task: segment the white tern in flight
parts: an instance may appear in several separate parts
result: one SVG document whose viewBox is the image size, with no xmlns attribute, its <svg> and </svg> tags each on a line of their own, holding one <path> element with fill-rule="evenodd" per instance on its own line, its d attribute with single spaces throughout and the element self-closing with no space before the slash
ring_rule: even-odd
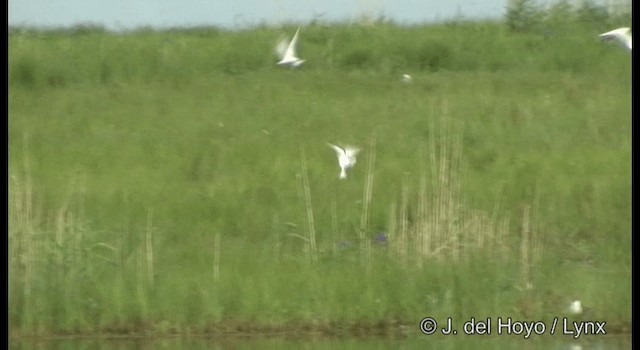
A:
<svg viewBox="0 0 640 350">
<path fill-rule="evenodd" d="M 356 162 L 356 155 L 360 150 L 356 148 L 347 146 L 344 148 L 331 144 L 328 145 L 335 150 L 338 158 L 338 163 L 341 169 L 339 177 L 341 179 L 347 178 L 346 169 L 350 168 L 354 166 Z"/>
<path fill-rule="evenodd" d="M 579 300 L 575 300 L 573 301 L 572 301 L 569 307 L 569 311 L 573 314 L 578 314 L 582 313 L 583 309 L 582 308 L 581 301 Z"/>
<path fill-rule="evenodd" d="M 628 27 L 621 27 L 605 33 L 598 35 L 602 40 L 609 41 L 616 40 L 624 46 L 627 50 L 632 51 L 632 38 L 631 29 Z"/>
<path fill-rule="evenodd" d="M 276 50 L 282 59 L 276 63 L 279 65 L 288 65 L 291 67 L 295 68 L 301 65 L 306 60 L 301 59 L 296 56 L 295 49 L 297 42 L 300 28 L 298 28 L 292 40 L 287 45 L 286 40 L 282 39 L 276 48 Z"/>
</svg>

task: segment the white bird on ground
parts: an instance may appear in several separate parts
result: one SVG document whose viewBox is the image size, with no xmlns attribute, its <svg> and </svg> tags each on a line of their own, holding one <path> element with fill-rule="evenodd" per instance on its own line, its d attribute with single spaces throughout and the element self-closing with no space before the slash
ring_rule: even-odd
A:
<svg viewBox="0 0 640 350">
<path fill-rule="evenodd" d="M 406 83 L 410 83 L 412 80 L 412 79 L 411 75 L 407 74 L 403 74 L 403 76 L 402 81 Z"/>
<path fill-rule="evenodd" d="M 347 146 L 344 148 L 331 144 L 327 144 L 335 150 L 338 158 L 338 162 L 341 169 L 339 177 L 341 179 L 347 178 L 346 169 L 350 168 L 354 166 L 356 162 L 356 155 L 360 150 L 357 148 Z"/>
<path fill-rule="evenodd" d="M 569 306 L 569 310 L 571 313 L 576 315 L 582 313 L 583 309 L 580 300 L 573 300 Z"/>
<path fill-rule="evenodd" d="M 630 51 L 632 50 L 632 38 L 631 29 L 628 27 L 621 27 L 605 33 L 598 35 L 602 40 L 609 41 L 616 40 L 620 43 L 627 49 Z"/>
<path fill-rule="evenodd" d="M 281 40 L 276 49 L 276 50 L 280 56 L 281 60 L 276 63 L 279 65 L 288 65 L 295 68 L 301 65 L 306 60 L 296 57 L 295 49 L 300 29 L 299 26 L 292 40 L 287 44 L 285 39 Z"/>
</svg>

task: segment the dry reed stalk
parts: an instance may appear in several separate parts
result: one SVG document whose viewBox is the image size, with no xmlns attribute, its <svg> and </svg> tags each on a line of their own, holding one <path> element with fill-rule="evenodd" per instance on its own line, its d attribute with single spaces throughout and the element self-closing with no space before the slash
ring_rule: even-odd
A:
<svg viewBox="0 0 640 350">
<path fill-rule="evenodd" d="M 274 246 L 274 255 L 278 260 L 280 257 L 280 251 L 281 247 L 280 236 L 280 224 L 279 217 L 278 213 L 274 213 L 273 216 L 272 223 L 272 227 Z"/>
<path fill-rule="evenodd" d="M 338 216 L 336 192 L 334 191 L 332 198 L 331 205 L 331 216 L 332 238 L 335 243 L 338 239 Z M 338 244 L 333 244 L 333 254 L 337 253 L 338 248 Z"/>
<path fill-rule="evenodd" d="M 66 255 L 67 263 L 71 266 L 84 263 L 77 261 L 83 257 L 79 252 L 82 251 L 82 238 L 83 229 L 81 225 L 81 220 L 74 218 L 74 211 L 69 209 L 78 189 L 84 187 L 82 180 L 72 179 L 69 184 L 67 197 L 59 211 L 56 220 L 56 243 L 58 252 L 62 255 Z"/>
<path fill-rule="evenodd" d="M 359 234 L 361 249 L 364 253 L 366 266 L 370 269 L 371 244 L 370 240 L 366 238 L 366 233 L 369 227 L 370 206 L 372 197 L 374 174 L 374 170 L 376 151 L 375 149 L 376 145 L 376 135 L 375 132 L 371 134 L 370 141 L 370 150 L 368 158 L 368 162 L 363 199 L 363 206 L 362 210 Z"/>
<path fill-rule="evenodd" d="M 22 209 L 24 213 L 22 216 L 23 221 L 20 240 L 24 249 L 23 256 L 24 272 L 23 293 L 25 300 L 24 306 L 25 322 L 27 325 L 31 325 L 33 320 L 33 311 L 35 307 L 35 303 L 32 297 L 32 282 L 34 274 L 35 259 L 37 252 L 37 244 L 35 235 L 34 222 L 35 221 L 33 207 L 33 190 L 31 176 L 30 160 L 28 146 L 28 136 L 25 132 L 23 136 L 24 150 L 24 158 L 23 167 L 25 181 L 24 184 L 24 194 L 22 197 Z"/>
<path fill-rule="evenodd" d="M 458 206 L 458 211 L 454 220 L 455 228 L 459 231 L 458 236 L 458 247 L 460 256 L 464 259 L 468 258 L 470 251 L 473 247 L 474 234 L 473 230 L 469 229 L 469 226 L 473 225 L 474 211 L 469 208 L 465 198 L 460 198 Z"/>
<path fill-rule="evenodd" d="M 144 269 L 145 271 L 144 264 L 144 254 L 142 253 L 142 249 L 143 249 L 139 244 L 134 251 L 135 255 L 136 267 L 137 284 L 139 292 L 144 290 L 144 283 L 145 279 L 144 274 L 145 276 Z"/>
<path fill-rule="evenodd" d="M 461 183 L 460 179 L 462 150 L 462 135 L 461 133 L 454 136 L 454 139 L 452 144 L 451 157 L 448 170 L 450 191 L 448 191 L 448 210 L 447 214 L 448 218 L 447 222 L 448 228 L 448 235 L 452 237 L 453 241 L 452 252 L 454 262 L 458 262 L 459 258 L 460 236 L 460 228 L 456 221 L 457 216 L 461 215 L 462 209 L 459 204 L 461 200 L 461 193 L 460 189 Z"/>
<path fill-rule="evenodd" d="M 10 262 L 15 261 L 17 265 L 21 265 L 22 253 L 26 246 L 26 233 L 30 230 L 27 226 L 29 220 L 26 215 L 29 205 L 26 203 L 32 200 L 27 198 L 26 185 L 26 181 L 23 183 L 20 176 L 16 177 L 12 177 L 12 184 L 9 189 L 9 228 L 8 232 L 10 255 L 14 255 L 14 259 L 10 259 Z"/>
<path fill-rule="evenodd" d="M 481 224 L 479 220 L 478 216 L 476 212 L 471 209 L 466 215 L 464 227 L 464 231 L 466 232 L 465 239 L 465 243 L 463 246 L 465 256 L 469 256 L 470 252 L 478 248 L 479 236 L 479 232 L 481 228 Z"/>
<path fill-rule="evenodd" d="M 460 236 L 462 240 L 460 245 L 463 257 L 469 257 L 472 251 L 484 250 L 486 256 L 496 258 L 503 262 L 506 257 L 506 246 L 504 243 L 504 238 L 508 233 L 509 228 L 508 219 L 498 219 L 499 209 L 499 203 L 495 204 L 491 217 L 485 211 L 475 210 L 465 211 L 462 222 L 459 229 L 464 233 Z M 462 209 L 467 206 L 461 205 Z"/>
<path fill-rule="evenodd" d="M 389 216 L 388 233 L 389 241 L 393 258 L 399 258 L 400 255 L 399 250 L 398 238 L 396 213 L 397 207 L 396 203 L 392 201 L 389 211 Z"/>
<path fill-rule="evenodd" d="M 500 262 L 505 262 L 508 256 L 508 248 L 504 240 L 507 235 L 508 235 L 509 231 L 509 222 L 508 218 L 503 218 L 498 227 L 495 244 L 499 252 L 498 256 L 500 257 Z"/>
<path fill-rule="evenodd" d="M 58 211 L 56 218 L 55 242 L 56 246 L 56 258 L 57 266 L 61 267 L 63 263 L 63 254 L 62 250 L 64 245 L 64 238 L 63 236 L 67 226 L 66 219 L 67 213 L 68 201 L 65 201 L 61 207 Z M 60 271 L 64 271 L 61 268 Z"/>
<path fill-rule="evenodd" d="M 498 214 L 500 210 L 500 201 L 497 201 L 494 205 L 494 207 L 488 224 L 490 229 L 489 235 L 487 238 L 488 243 L 486 247 L 487 251 L 487 255 L 492 257 L 495 256 L 496 238 L 498 234 L 499 227 L 498 222 Z"/>
<path fill-rule="evenodd" d="M 402 266 L 405 267 L 407 263 L 407 241 L 409 228 L 408 225 L 409 224 L 408 219 L 408 173 L 404 173 L 403 179 L 401 197 L 400 231 L 398 237 L 398 249 L 400 261 Z"/>
<path fill-rule="evenodd" d="M 220 256 L 221 247 L 220 246 L 220 240 L 221 236 L 219 232 L 217 232 L 215 236 L 214 243 L 214 257 L 213 272 L 213 276 L 214 282 L 218 282 L 219 278 Z"/>
<path fill-rule="evenodd" d="M 438 239 L 439 245 L 444 249 L 445 245 L 445 241 L 448 234 L 448 210 L 450 206 L 450 186 L 448 172 L 448 166 L 450 161 L 448 153 L 449 131 L 444 122 L 444 117 L 443 115 L 440 125 L 440 130 L 442 137 L 442 143 L 439 149 L 438 178 L 437 198 L 438 198 L 436 223 L 437 221 Z M 436 255 L 440 261 L 446 258 L 443 253 L 442 255 Z"/>
<path fill-rule="evenodd" d="M 536 188 L 534 196 L 534 200 L 532 217 L 534 218 L 532 221 L 532 227 L 531 231 L 532 235 L 532 264 L 535 265 L 540 259 L 542 254 L 543 248 L 543 240 L 540 236 L 540 231 L 538 227 L 537 222 L 535 218 L 538 217 L 539 207 L 539 191 L 536 183 Z"/>
<path fill-rule="evenodd" d="M 427 194 L 427 181 L 426 174 L 423 174 L 420 178 L 418 197 L 418 205 L 416 219 L 416 235 L 417 243 L 416 247 L 417 253 L 417 257 L 416 262 L 419 268 L 422 266 L 423 258 L 427 256 L 431 248 L 431 235 L 429 231 L 428 205 Z M 422 165 L 422 169 L 426 169 L 426 165 Z"/>
<path fill-rule="evenodd" d="M 154 260 L 152 239 L 153 229 L 152 225 L 153 217 L 153 208 L 150 208 L 147 213 L 147 219 L 145 243 L 145 247 L 147 270 L 147 282 L 149 286 L 153 286 L 154 282 Z"/>
<path fill-rule="evenodd" d="M 34 249 L 35 247 L 34 231 L 31 223 L 31 192 L 28 188 L 25 193 L 25 220 L 23 239 L 24 249 L 23 262 L 25 267 L 24 284 L 24 291 L 25 299 L 29 302 L 31 294 L 31 285 L 33 272 L 35 253 Z M 30 185 L 26 186 L 30 188 Z M 26 305 L 31 303 L 25 303 Z"/>
<path fill-rule="evenodd" d="M 125 252 L 123 249 L 123 238 L 125 233 L 120 229 L 117 234 L 115 245 L 116 258 L 117 266 L 116 274 L 117 278 L 115 282 L 114 295 L 113 299 L 115 308 L 117 313 L 120 314 L 124 312 L 124 306 L 122 302 L 125 300 L 124 294 L 125 292 L 125 277 L 124 279 L 125 271 Z"/>
<path fill-rule="evenodd" d="M 22 216 L 20 212 L 23 208 L 21 192 L 21 184 L 18 178 L 12 175 L 10 176 L 9 197 L 9 206 L 8 210 L 9 214 L 8 239 L 8 270 L 10 279 L 16 275 L 20 275 L 19 270 L 19 263 L 20 249 L 22 246 L 21 235 L 17 234 L 21 231 L 21 222 Z M 11 279 L 9 283 L 10 288 L 14 288 Z"/>
<path fill-rule="evenodd" d="M 308 251 L 310 255 L 311 261 L 315 263 L 317 261 L 316 244 L 316 235 L 315 230 L 313 210 L 311 201 L 310 188 L 308 178 L 307 170 L 306 157 L 304 149 L 301 144 L 300 149 L 301 162 L 302 178 L 302 183 L 306 209 L 307 216 L 308 230 Z"/>
<path fill-rule="evenodd" d="M 459 204 L 461 211 L 457 213 L 453 223 L 454 227 L 457 232 L 457 236 L 456 241 L 459 256 L 462 260 L 466 260 L 468 258 L 469 248 L 469 240 L 470 232 L 467 228 L 470 216 L 470 212 L 464 204 Z"/>
<path fill-rule="evenodd" d="M 439 164 L 439 182 L 440 186 L 435 189 L 436 193 L 435 213 L 434 222 L 436 229 L 435 233 L 437 242 L 436 247 L 443 247 L 446 234 L 444 231 L 445 227 L 444 223 L 445 219 L 446 197 L 446 181 L 442 174 L 443 164 Z M 442 255 L 436 255 L 438 261 L 442 261 Z"/>
<path fill-rule="evenodd" d="M 432 248 L 424 252 L 422 258 L 426 258 L 433 253 L 431 251 L 437 249 L 440 243 L 440 237 L 438 221 L 440 204 L 438 193 L 438 177 L 437 154 L 435 138 L 435 129 L 433 121 L 433 110 L 432 110 L 429 124 L 429 158 L 431 166 L 431 187 L 434 194 L 432 197 L 431 204 L 428 210 L 428 230 Z"/>
<path fill-rule="evenodd" d="M 54 253 L 55 251 L 56 273 L 59 285 L 65 285 L 65 271 L 66 271 L 64 259 L 65 254 L 69 254 L 70 258 L 69 264 L 77 263 L 74 260 L 73 249 L 65 246 L 65 239 L 64 235 L 70 225 L 68 224 L 72 219 L 66 217 L 71 214 L 67 212 L 69 200 L 66 200 L 58 211 L 56 218 L 56 225 L 54 242 L 55 246 Z M 66 289 L 63 289 L 62 293 L 66 293 Z"/>
<path fill-rule="evenodd" d="M 449 176 L 447 176 L 448 162 L 448 151 L 447 147 L 449 140 L 449 131 L 445 124 L 445 116 L 443 112 L 440 123 L 440 134 L 442 138 L 439 155 L 438 176 L 438 203 L 437 207 L 438 213 L 437 219 L 438 225 L 438 240 L 441 246 L 444 246 L 445 237 L 447 233 L 446 228 L 447 212 L 449 196 Z"/>
<path fill-rule="evenodd" d="M 532 285 L 530 281 L 530 258 L 529 254 L 530 250 L 530 238 L 531 240 L 529 209 L 530 210 L 529 204 L 524 206 L 522 229 L 521 236 L 521 288 L 526 290 L 527 289 L 531 289 Z"/>
<path fill-rule="evenodd" d="M 498 254 L 502 259 L 506 258 L 507 249 L 504 240 L 509 230 L 509 222 L 506 218 L 499 220 L 500 202 L 496 203 L 491 215 L 483 211 L 471 211 L 462 195 L 462 186 L 461 177 L 463 172 L 462 151 L 463 136 L 461 132 L 453 132 L 445 100 L 444 111 L 438 121 L 430 120 L 429 141 L 427 148 L 428 156 L 431 166 L 431 196 L 427 192 L 428 184 L 426 166 L 424 174 L 421 178 L 415 222 L 410 226 L 407 219 L 408 215 L 408 181 L 406 173 L 403 182 L 399 212 L 394 204 L 391 209 L 390 225 L 393 229 L 394 236 L 392 242 L 393 253 L 404 265 L 406 260 L 406 245 L 413 243 L 416 257 L 416 264 L 420 267 L 426 259 L 434 259 L 439 262 L 449 260 L 454 263 L 471 256 L 471 251 L 483 250 L 490 256 Z M 531 242 L 529 218 L 527 211 L 526 236 L 524 243 L 528 248 Z M 530 265 L 530 249 L 524 259 L 527 259 L 526 266 Z M 439 131 L 439 140 L 434 136 Z"/>
<path fill-rule="evenodd" d="M 434 192 L 434 199 L 428 215 L 430 223 L 428 231 L 433 235 L 430 244 L 433 248 L 428 255 L 434 255 L 436 251 L 443 251 L 445 246 L 449 246 L 451 258 L 455 261 L 459 260 L 460 226 L 457 220 L 460 214 L 459 198 L 460 194 L 460 175 L 462 148 L 462 135 L 456 135 L 452 136 L 448 119 L 447 106 L 445 101 L 439 124 L 440 146 L 435 145 L 435 126 L 432 118 L 430 124 L 429 133 L 430 137 L 429 146 L 429 156 L 432 166 L 432 188 Z M 436 260 L 441 261 L 445 258 L 444 254 L 436 254 Z"/>
<path fill-rule="evenodd" d="M 141 245 L 137 245 L 139 246 L 135 249 L 136 271 L 136 300 L 140 306 L 140 310 L 142 315 L 146 315 L 147 307 L 147 281 L 145 264 L 145 248 Z"/>
<path fill-rule="evenodd" d="M 486 245 L 486 234 L 488 230 L 490 230 L 485 213 L 480 211 L 476 211 L 474 216 L 477 222 L 477 226 L 476 228 L 477 232 L 476 237 L 477 237 L 476 244 L 476 249 L 483 249 Z"/>
</svg>

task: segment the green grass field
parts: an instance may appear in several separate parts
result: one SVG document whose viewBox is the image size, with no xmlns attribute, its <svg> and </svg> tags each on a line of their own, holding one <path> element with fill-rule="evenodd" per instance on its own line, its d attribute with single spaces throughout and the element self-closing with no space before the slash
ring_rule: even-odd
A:
<svg viewBox="0 0 640 350">
<path fill-rule="evenodd" d="M 251 332 L 267 331 L 396 332 L 403 325 L 414 331 L 422 317 L 509 317 L 534 321 L 566 316 L 570 300 L 580 299 L 593 319 L 606 320 L 609 333 L 629 330 L 631 315 L 631 55 L 615 45 L 600 42 L 596 34 L 611 29 L 608 24 L 575 26 L 549 33 L 511 31 L 500 22 L 451 22 L 431 26 L 403 27 L 381 22 L 370 26 L 310 24 L 301 28 L 299 54 L 308 61 L 298 71 L 276 66 L 273 48 L 280 35 L 292 35 L 296 27 L 225 31 L 209 28 L 161 31 L 141 30 L 117 34 L 94 29 L 48 31 L 12 29 L 9 36 L 9 315 L 12 336 L 64 334 Z M 337 158 L 326 142 L 356 145 L 363 149 L 346 180 L 339 180 Z M 410 85 L 401 81 L 403 72 L 414 76 Z M 384 232 L 387 242 L 374 239 Z"/>
</svg>

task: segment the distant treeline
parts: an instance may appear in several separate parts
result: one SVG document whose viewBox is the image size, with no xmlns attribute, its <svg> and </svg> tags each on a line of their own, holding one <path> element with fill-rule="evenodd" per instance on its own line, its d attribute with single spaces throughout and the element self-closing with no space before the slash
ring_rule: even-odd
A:
<svg viewBox="0 0 640 350">
<path fill-rule="evenodd" d="M 382 18 L 373 22 L 325 24 L 320 21 L 301 26 L 298 54 L 307 61 L 302 70 L 364 70 L 390 74 L 425 71 L 486 71 L 534 69 L 583 71 L 597 67 L 603 53 L 612 49 L 599 42 L 598 34 L 620 26 L 630 26 L 631 13 L 615 13 L 590 1 L 574 6 L 567 0 L 544 7 L 531 0 L 517 0 L 509 2 L 504 20 L 474 21 L 460 18 L 437 24 L 402 26 Z M 282 28 L 263 26 L 234 31 L 213 27 L 200 27 L 164 29 L 140 28 L 126 32 L 112 33 L 99 24 L 80 24 L 67 28 L 44 29 L 21 27 L 9 27 L 9 70 L 11 86 L 57 86 L 76 83 L 102 84 L 123 81 L 172 81 L 178 83 L 213 74 L 237 74 L 275 68 L 275 46 L 280 38 L 292 35 L 297 25 L 289 24 Z"/>
<path fill-rule="evenodd" d="M 597 27 L 607 22 L 612 26 L 630 26 L 631 20 L 631 1 L 605 6 L 593 0 L 587 0 L 576 3 L 570 0 L 557 0 L 547 4 L 542 4 L 535 0 L 508 0 L 504 21 L 510 30 L 520 32 L 541 32 L 545 33 L 579 24 L 589 27 Z M 17 34 L 34 33 L 60 35 L 81 35 L 110 32 L 103 24 L 92 22 L 81 22 L 68 27 L 39 27 L 15 25 L 9 25 L 9 34 Z M 172 27 L 161 29 L 157 29 L 150 26 L 143 26 L 127 31 L 132 33 L 141 32 L 174 32 L 208 34 L 215 32 L 226 31 L 223 27 L 196 25 L 184 27 Z M 360 24 L 372 25 L 384 23 L 401 26 L 392 20 L 383 16 L 373 20 L 364 17 Z M 309 25 L 333 25 L 342 26 L 346 23 L 313 20 Z M 446 23 L 468 22 L 473 20 L 460 16 L 455 18 L 443 21 Z M 246 26 L 242 29 L 249 30 L 262 27 L 270 27 L 265 22 L 254 26 Z"/>
</svg>

